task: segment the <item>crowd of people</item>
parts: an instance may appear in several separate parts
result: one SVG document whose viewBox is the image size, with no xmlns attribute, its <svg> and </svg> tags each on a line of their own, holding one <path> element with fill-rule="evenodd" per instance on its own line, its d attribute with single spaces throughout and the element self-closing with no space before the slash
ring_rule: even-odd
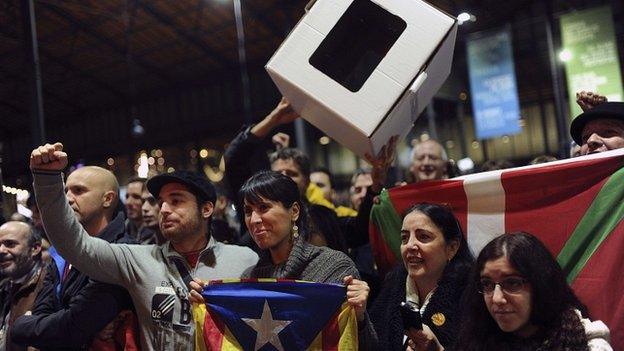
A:
<svg viewBox="0 0 624 351">
<path fill-rule="evenodd" d="M 611 350 L 608 327 L 600 321 L 591 321 L 584 306 L 567 283 L 563 271 L 539 239 L 527 232 L 501 233 L 474 257 L 469 249 L 461 226 L 448 206 L 417 202 L 403 215 L 400 233 L 402 263 L 388 272 L 378 272 L 369 240 L 370 212 L 387 182 L 388 170 L 394 161 L 396 138 L 392 138 L 378 155 L 367 155 L 370 170 L 357 170 L 351 178 L 350 204 L 335 203 L 332 173 L 324 167 L 313 168 L 306 153 L 289 146 L 288 137 L 274 131 L 298 117 L 285 99 L 261 122 L 243 128 L 225 151 L 226 189 L 218 188 L 203 175 L 185 170 L 157 175 L 149 179 L 133 178 L 127 182 L 125 204 L 119 198 L 120 186 L 113 172 L 94 166 L 81 167 L 63 178 L 69 155 L 61 143 L 45 144 L 33 150 L 30 159 L 36 202 L 32 202 L 33 223 L 11 220 L 0 226 L 0 285 L 1 307 L 0 350 L 139 350 L 189 350 L 194 348 L 196 331 L 191 304 L 204 302 L 200 290 L 210 280 L 232 278 L 284 278 L 346 285 L 346 302 L 354 308 L 358 323 L 358 344 L 361 349 L 388 350 Z M 582 155 L 624 147 L 624 102 L 606 102 L 598 95 L 582 92 L 577 97 L 585 112 L 573 121 L 570 132 Z M 441 144 L 431 138 L 413 147 L 410 183 L 444 179 L 456 174 Z M 416 307 L 423 324 L 406 326 L 400 312 L 402 301 Z M 258 145 L 271 137 L 277 149 L 269 155 Z M 238 218 L 229 218 L 225 211 L 230 200 L 238 210 Z M 508 167 L 494 162 L 489 169 Z M 532 163 L 552 161 L 546 156 Z"/>
</svg>

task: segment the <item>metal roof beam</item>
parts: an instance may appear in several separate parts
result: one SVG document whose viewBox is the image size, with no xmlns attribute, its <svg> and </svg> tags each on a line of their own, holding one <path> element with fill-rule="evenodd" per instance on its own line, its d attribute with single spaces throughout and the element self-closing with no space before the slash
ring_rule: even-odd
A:
<svg viewBox="0 0 624 351">
<path fill-rule="evenodd" d="M 276 36 L 281 39 L 285 38 L 288 33 L 288 28 L 281 28 L 276 25 L 274 21 L 270 20 L 262 11 L 258 11 L 250 1 L 245 1 L 247 2 L 242 3 L 244 9 L 247 11 L 262 23 L 266 27 L 272 32 L 272 34 Z"/>
<path fill-rule="evenodd" d="M 44 2 L 42 7 L 59 16 L 69 23 L 75 26 L 98 41 L 103 43 L 110 47 L 125 59 L 127 50 L 118 44 L 113 40 L 104 36 L 91 26 L 78 20 L 62 8 L 52 4 Z M 133 60 L 140 68 L 150 74 L 158 77 L 168 84 L 173 84 L 173 80 L 158 68 L 138 57 L 134 57 Z"/>
<path fill-rule="evenodd" d="M 28 112 L 8 102 L 4 101 L 0 101 L 0 106 L 3 106 L 11 110 L 15 113 L 18 114 L 22 114 L 27 115 L 28 113 Z"/>
<path fill-rule="evenodd" d="M 210 47 L 204 42 L 188 31 L 176 25 L 173 19 L 159 11 L 150 4 L 144 1 L 138 0 L 137 2 L 142 9 L 151 15 L 164 25 L 171 27 L 177 34 L 198 48 L 207 55 L 225 68 L 232 67 L 231 62 L 216 50 Z"/>
<path fill-rule="evenodd" d="M 75 112 L 79 113 L 83 111 L 83 109 L 75 104 L 62 97 L 53 90 L 51 89 L 46 89 L 46 87 L 44 84 L 43 89 L 44 95 L 48 95 L 61 103 L 70 107 Z M 0 67 L 0 76 L 5 76 L 8 80 L 17 81 L 22 81 L 26 78 L 9 72 Z"/>
<path fill-rule="evenodd" d="M 204 16 L 204 10 L 206 3 L 206 1 L 199 0 L 197 4 L 196 11 L 195 22 L 193 30 L 195 36 L 199 33 L 200 25 Z"/>
<path fill-rule="evenodd" d="M 124 102 L 127 100 L 126 96 L 115 88 L 78 68 L 63 60 L 54 56 L 44 47 L 39 47 L 39 49 L 41 56 L 50 61 L 77 75 L 94 84 L 110 92 Z M 19 40 L 19 35 L 16 33 L 14 28 L 10 28 L 0 24 L 0 34 L 4 35 L 12 39 Z"/>
<path fill-rule="evenodd" d="M 40 53 L 48 60 L 79 76 L 81 76 L 90 82 L 108 91 L 126 104 L 127 99 L 126 95 L 114 87 L 100 80 L 94 76 L 81 70 L 69 63 L 61 59 L 56 57 L 50 53 L 47 49 L 40 48 Z"/>
</svg>

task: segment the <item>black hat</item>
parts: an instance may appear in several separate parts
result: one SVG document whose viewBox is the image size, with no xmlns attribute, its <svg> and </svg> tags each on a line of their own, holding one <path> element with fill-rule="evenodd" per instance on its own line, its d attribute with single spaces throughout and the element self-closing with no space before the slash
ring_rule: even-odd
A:
<svg viewBox="0 0 624 351">
<path fill-rule="evenodd" d="M 194 194 L 198 199 L 199 202 L 211 201 L 214 205 L 216 198 L 216 192 L 212 183 L 203 175 L 198 173 L 186 171 L 176 171 L 170 173 L 160 174 L 149 179 L 146 184 L 147 188 L 152 195 L 157 198 L 159 195 L 161 188 L 168 183 L 178 183 L 187 186 L 190 192 Z"/>
<path fill-rule="evenodd" d="M 572 138 L 578 145 L 582 145 L 582 132 L 585 126 L 589 121 L 600 118 L 609 119 L 615 119 L 624 121 L 624 102 L 606 102 L 598 105 L 576 117 L 572 122 L 570 128 L 570 133 Z"/>
</svg>

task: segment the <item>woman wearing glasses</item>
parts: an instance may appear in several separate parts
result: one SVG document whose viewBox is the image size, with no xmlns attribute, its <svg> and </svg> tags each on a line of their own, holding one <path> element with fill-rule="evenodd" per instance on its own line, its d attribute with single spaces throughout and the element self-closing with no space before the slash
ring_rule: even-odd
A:
<svg viewBox="0 0 624 351">
<path fill-rule="evenodd" d="M 422 203 L 414 206 L 407 211 L 402 223 L 400 248 L 403 264 L 395 269 L 386 276 L 383 288 L 370 311 L 370 316 L 378 336 L 380 349 L 389 350 L 439 350 L 452 348 L 459 330 L 459 312 L 461 295 L 468 280 L 468 276 L 474 260 L 469 251 L 458 222 L 448 207 L 432 204 Z M 422 323 L 421 330 L 410 328 L 403 322 L 399 307 L 401 302 L 408 302 L 418 308 Z"/>
<path fill-rule="evenodd" d="M 544 245 L 531 234 L 520 232 L 500 236 L 486 245 L 479 255 L 466 296 L 466 304 L 462 321 L 462 331 L 457 345 L 462 350 L 612 350 L 607 341 L 609 332 L 606 326 L 601 322 L 591 322 L 580 315 L 584 308 L 567 283 L 562 270 Z"/>
</svg>

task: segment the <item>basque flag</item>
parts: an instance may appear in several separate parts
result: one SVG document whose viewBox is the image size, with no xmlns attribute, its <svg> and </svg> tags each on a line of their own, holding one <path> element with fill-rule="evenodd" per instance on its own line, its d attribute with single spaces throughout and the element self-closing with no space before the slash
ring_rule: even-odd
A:
<svg viewBox="0 0 624 351">
<path fill-rule="evenodd" d="M 356 350 L 358 344 L 356 315 L 354 309 L 346 304 L 346 288 L 341 285 L 277 279 L 254 279 L 252 280 L 233 280 L 213 281 L 205 287 L 202 293 L 206 301 L 205 305 L 194 306 L 194 316 L 197 328 L 196 350 L 280 350 Z"/>
<path fill-rule="evenodd" d="M 539 237 L 557 259 L 577 295 L 588 308 L 592 319 L 600 319 L 610 327 L 613 348 L 624 350 L 624 253 L 624 148 L 597 154 L 543 164 L 474 174 L 447 180 L 418 183 L 383 191 L 380 195 L 380 204 L 374 206 L 371 215 L 370 239 L 378 267 L 385 271 L 401 261 L 400 242 L 401 216 L 413 204 L 425 202 L 449 205 L 461 224 L 472 252 L 476 255 L 494 237 L 506 232 L 527 231 Z"/>
</svg>

